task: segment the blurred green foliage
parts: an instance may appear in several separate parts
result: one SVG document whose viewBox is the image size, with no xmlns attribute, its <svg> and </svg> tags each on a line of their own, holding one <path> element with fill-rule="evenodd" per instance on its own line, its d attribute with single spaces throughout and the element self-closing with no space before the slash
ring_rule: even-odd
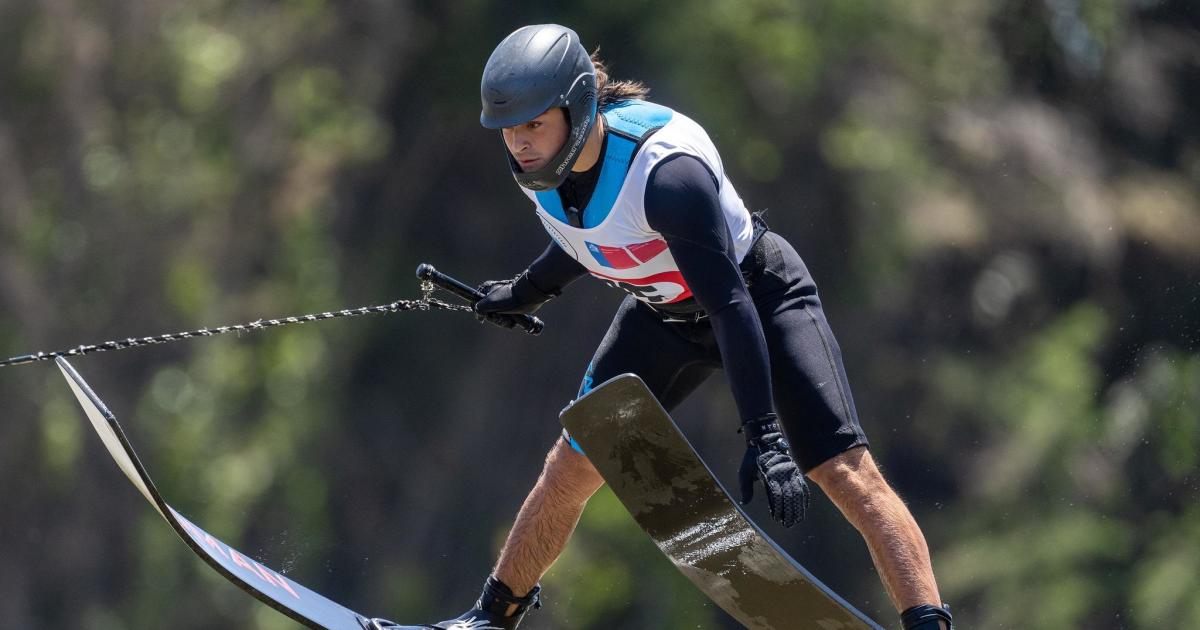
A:
<svg viewBox="0 0 1200 630">
<path fill-rule="evenodd" d="M 616 77 L 646 80 L 655 99 L 697 118 L 712 135 L 741 194 L 797 246 L 821 286 L 874 451 L 925 529 L 943 595 L 967 628 L 1183 628 L 1200 626 L 1200 184 L 1200 14 L 1186 1 L 1005 0 L 1001 2 L 706 0 L 666 5 L 641 0 L 513 5 L 487 2 L 258 2 L 129 0 L 0 4 L 0 355 L 412 297 L 412 267 L 424 260 L 469 280 L 512 275 L 546 242 L 507 173 L 497 138 L 477 126 L 478 75 L 492 46 L 522 23 L 566 22 L 608 61 Z M 536 340 L 482 327 L 462 316 L 421 314 L 303 326 L 78 359 L 75 363 L 120 416 L 163 492 L 180 510 L 232 544 L 360 611 L 411 621 L 442 619 L 472 602 L 557 430 L 554 416 L 569 399 L 617 301 L 614 293 L 581 282 L 544 310 L 548 331 Z M 287 629 L 295 624 L 237 591 L 188 554 L 100 451 L 58 375 L 43 364 L 0 373 L 6 421 L 0 424 L 0 617 L 6 627 Z M 592 500 L 569 549 L 545 580 L 547 606 L 528 619 L 527 628 L 733 628 L 661 555 L 605 489 Z M 855 533 L 824 504 L 804 527 L 771 533 L 827 583 L 888 625 L 895 618 Z M 678 415 L 721 479 L 730 481 L 737 456 L 728 392 L 719 377 Z"/>
</svg>

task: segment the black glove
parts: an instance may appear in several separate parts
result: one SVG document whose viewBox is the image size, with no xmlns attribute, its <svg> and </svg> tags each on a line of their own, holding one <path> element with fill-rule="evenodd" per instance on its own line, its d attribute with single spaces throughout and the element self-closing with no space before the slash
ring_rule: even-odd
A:
<svg viewBox="0 0 1200 630">
<path fill-rule="evenodd" d="M 518 318 L 513 316 L 533 313 L 543 304 L 559 294 L 558 292 L 547 293 L 541 290 L 529 280 L 528 270 L 511 279 L 486 281 L 476 288 L 486 296 L 472 305 L 479 321 L 486 321 L 502 327 L 511 329 L 518 326 Z"/>
<path fill-rule="evenodd" d="M 747 449 L 739 471 L 739 477 L 742 495 L 741 504 L 746 505 L 753 499 L 755 481 L 761 481 L 766 491 L 771 517 L 785 527 L 790 527 L 802 520 L 809 503 L 809 491 L 803 475 L 791 456 L 787 441 L 782 435 L 775 414 L 769 414 L 744 422 L 740 431 L 745 433 Z"/>
</svg>

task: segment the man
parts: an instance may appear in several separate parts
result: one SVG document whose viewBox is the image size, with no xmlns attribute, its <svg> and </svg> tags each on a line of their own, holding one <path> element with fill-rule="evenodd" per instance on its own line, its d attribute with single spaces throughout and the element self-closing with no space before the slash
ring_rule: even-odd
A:
<svg viewBox="0 0 1200 630">
<path fill-rule="evenodd" d="M 590 274 L 628 293 L 584 376 L 581 392 L 626 371 L 639 375 L 669 411 L 717 368 L 725 368 L 748 448 L 739 473 L 744 504 L 752 498 L 754 481 L 762 482 L 772 518 L 789 527 L 802 518 L 809 494 L 804 475 L 819 485 L 865 539 L 882 580 L 907 629 L 933 630 L 952 626 L 948 607 L 942 607 L 923 535 L 906 507 L 877 471 L 856 414 L 836 342 L 824 318 L 815 285 L 794 249 L 747 210 L 724 171 L 720 156 L 701 126 L 681 114 L 643 100 L 648 90 L 639 83 L 610 81 L 602 63 L 588 55 L 574 31 L 556 24 L 521 27 L 499 44 L 486 64 L 481 86 L 483 127 L 500 130 L 513 174 L 553 241 L 528 269 L 512 280 L 487 282 L 475 310 L 490 322 L 511 328 L 515 314 L 531 313 L 580 276 Z M 549 452 L 542 474 L 520 510 L 494 570 L 473 610 L 434 627 L 515 629 L 528 608 L 538 606 L 539 581 L 564 548 L 588 500 L 604 481 L 566 433 Z"/>
</svg>

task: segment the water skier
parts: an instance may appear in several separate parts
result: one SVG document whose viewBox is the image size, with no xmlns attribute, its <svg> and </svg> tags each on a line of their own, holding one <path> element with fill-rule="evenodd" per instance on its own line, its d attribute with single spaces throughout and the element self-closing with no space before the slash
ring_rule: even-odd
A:
<svg viewBox="0 0 1200 630">
<path fill-rule="evenodd" d="M 787 528 L 802 520 L 809 495 L 805 477 L 818 484 L 865 540 L 884 585 L 907 630 L 950 628 L 950 611 L 941 604 L 925 540 L 914 518 L 875 466 L 856 413 L 837 343 L 825 319 L 813 280 L 793 247 L 745 208 L 705 130 L 684 115 L 644 100 L 648 90 L 641 83 L 610 80 L 601 61 L 587 53 L 574 31 L 558 25 L 534 25 L 517 30 L 500 43 L 487 62 L 481 84 L 483 127 L 501 131 L 512 171 L 553 242 L 515 279 L 485 283 L 476 311 L 498 326 L 514 326 L 512 315 L 531 313 L 586 273 L 628 292 L 586 372 L 580 392 L 627 371 L 640 376 L 669 411 L 716 369 L 725 369 L 748 447 L 739 474 L 743 503 L 752 499 L 755 482 L 762 482 L 771 516 Z M 475 608 L 435 627 L 514 629 L 539 597 L 539 580 L 563 550 L 587 502 L 604 481 L 566 432 L 549 452 L 542 474 L 522 506 Z"/>
</svg>

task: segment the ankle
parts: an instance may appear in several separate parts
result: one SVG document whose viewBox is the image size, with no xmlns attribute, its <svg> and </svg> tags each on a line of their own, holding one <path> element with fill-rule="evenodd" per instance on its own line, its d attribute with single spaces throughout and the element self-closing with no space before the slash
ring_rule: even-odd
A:
<svg viewBox="0 0 1200 630">
<path fill-rule="evenodd" d="M 911 607 L 901 613 L 901 622 L 905 630 L 953 630 L 953 620 L 948 604 L 943 604 L 939 607 L 929 604 L 924 604 Z"/>
<path fill-rule="evenodd" d="M 539 585 L 536 578 L 532 579 L 512 570 L 501 561 L 487 578 L 497 584 L 502 594 L 520 598 L 528 597 Z"/>
<path fill-rule="evenodd" d="M 541 607 L 540 598 L 541 587 L 535 584 L 527 593 L 520 596 L 516 595 L 510 587 L 498 578 L 494 576 L 489 576 L 486 581 L 482 592 L 476 606 L 478 609 L 507 617 L 522 614 L 531 607 L 536 609 Z"/>
</svg>

